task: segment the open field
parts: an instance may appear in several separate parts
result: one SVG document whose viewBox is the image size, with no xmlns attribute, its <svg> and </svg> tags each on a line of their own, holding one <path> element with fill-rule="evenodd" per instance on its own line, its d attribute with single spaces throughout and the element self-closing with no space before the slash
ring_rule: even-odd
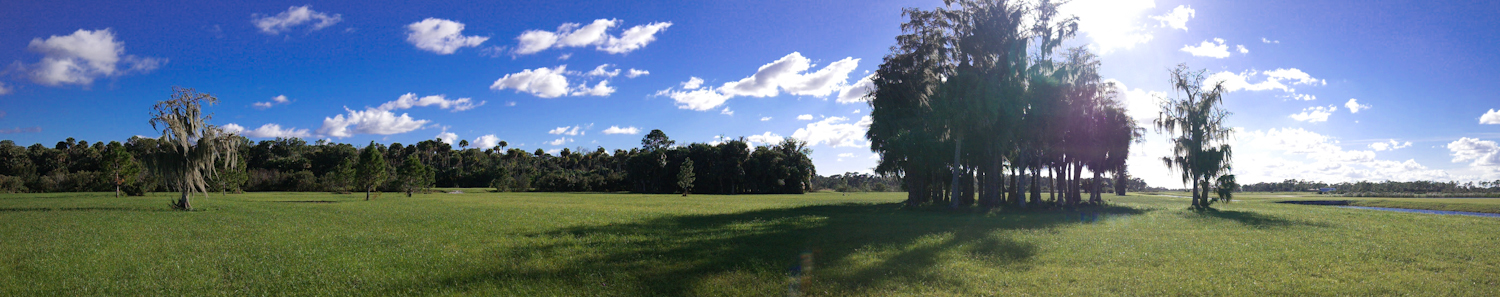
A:
<svg viewBox="0 0 1500 297">
<path fill-rule="evenodd" d="M 1351 205 L 1373 207 L 1399 208 L 1456 211 L 1495 213 L 1500 213 L 1500 198 L 1397 198 L 1375 197 L 1345 197 L 1334 195 L 1318 195 L 1314 193 L 1298 192 L 1277 192 L 1273 193 L 1261 192 L 1247 192 L 1234 195 L 1235 200 L 1268 202 L 1292 200 L 1343 200 L 1352 201 Z M 1161 195 L 1168 195 L 1187 196 L 1180 192 L 1162 192 Z"/>
<path fill-rule="evenodd" d="M 788 273 L 803 252 L 812 252 L 814 265 L 804 288 L 812 296 L 974 295 L 1309 295 L 1455 295 L 1494 296 L 1500 293 L 1500 219 L 1403 213 L 1269 203 L 1275 199 L 1246 195 L 1244 201 L 1217 205 L 1217 212 L 1188 212 L 1186 199 L 1151 196 L 1106 196 L 1113 206 L 1102 210 L 982 213 L 900 209 L 901 193 L 714 196 L 558 193 L 490 193 L 472 190 L 467 194 L 421 194 L 411 198 L 389 193 L 374 201 L 361 201 L 362 196 L 313 193 L 255 193 L 195 200 L 204 211 L 167 212 L 168 194 L 113 199 L 108 193 L 0 194 L 0 295 L 351 295 L 614 296 L 784 296 L 790 284 Z"/>
</svg>

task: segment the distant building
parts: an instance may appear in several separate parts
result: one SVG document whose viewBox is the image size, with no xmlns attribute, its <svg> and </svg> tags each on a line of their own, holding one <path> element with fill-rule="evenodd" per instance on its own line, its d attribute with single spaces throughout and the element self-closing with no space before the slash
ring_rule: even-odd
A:
<svg viewBox="0 0 1500 297">
<path fill-rule="evenodd" d="M 1318 194 L 1324 194 L 1336 191 L 1336 188 L 1330 188 L 1320 188 L 1316 190 L 1320 193 Z"/>
</svg>

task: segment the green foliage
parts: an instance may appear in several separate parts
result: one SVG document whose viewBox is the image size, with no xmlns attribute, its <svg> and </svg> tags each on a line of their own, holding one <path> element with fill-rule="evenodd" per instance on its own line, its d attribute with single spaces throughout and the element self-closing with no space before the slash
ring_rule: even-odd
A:
<svg viewBox="0 0 1500 297">
<path fill-rule="evenodd" d="M 210 114 L 202 113 L 201 104 L 214 104 L 218 100 L 210 94 L 197 92 L 189 88 L 174 87 L 171 100 L 160 101 L 153 107 L 151 125 L 162 132 L 156 147 L 148 148 L 152 153 L 147 156 L 153 172 L 170 187 L 180 192 L 180 198 L 171 204 L 174 209 L 193 210 L 189 198 L 193 192 L 207 194 L 210 180 L 219 173 L 217 164 L 222 163 L 232 167 L 239 163 L 238 149 L 242 139 L 232 134 L 226 134 L 221 128 L 209 124 Z"/>
<path fill-rule="evenodd" d="M 1239 186 L 1236 180 L 1235 175 L 1227 174 L 1218 177 L 1214 186 L 1214 189 L 1218 196 L 1218 202 L 1228 202 L 1232 201 L 1232 197 L 1234 192 L 1239 190 Z"/>
<path fill-rule="evenodd" d="M 1231 148 L 1226 142 L 1233 130 L 1222 122 L 1230 113 L 1224 110 L 1222 93 L 1227 92 L 1220 81 L 1205 86 L 1205 70 L 1191 70 L 1183 63 L 1170 71 L 1171 82 L 1175 91 L 1182 92 L 1178 98 L 1162 98 L 1159 116 L 1154 122 L 1157 131 L 1169 134 L 1173 149 L 1173 155 L 1161 158 L 1166 166 L 1182 172 L 1182 180 L 1192 186 L 1192 207 L 1197 208 L 1208 208 L 1212 202 L 1208 197 L 1209 183 L 1219 176 L 1230 172 Z"/>
<path fill-rule="evenodd" d="M 683 196 L 687 196 L 691 191 L 694 185 L 695 177 L 693 161 L 690 158 L 683 161 L 679 169 L 677 177 L 677 186 L 681 189 Z"/>
<path fill-rule="evenodd" d="M 433 183 L 433 172 L 429 167 L 421 163 L 416 155 L 409 155 L 400 168 L 398 175 L 398 187 L 410 197 L 415 192 L 431 187 Z"/>
<path fill-rule="evenodd" d="M 356 178 L 358 187 L 366 192 L 365 200 L 370 200 L 372 192 L 375 192 L 377 187 L 384 183 L 389 177 L 387 169 L 388 164 L 385 160 L 384 154 L 380 145 L 372 141 L 369 145 L 362 150 L 359 157 L 356 169 Z"/>
</svg>

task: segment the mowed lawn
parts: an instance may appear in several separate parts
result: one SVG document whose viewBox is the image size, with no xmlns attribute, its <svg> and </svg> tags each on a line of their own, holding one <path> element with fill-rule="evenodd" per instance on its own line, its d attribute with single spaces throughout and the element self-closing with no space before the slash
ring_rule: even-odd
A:
<svg viewBox="0 0 1500 297">
<path fill-rule="evenodd" d="M 902 210 L 903 193 L 776 195 L 653 195 L 572 193 L 493 193 L 469 188 L 466 194 L 420 194 L 410 198 L 390 192 L 368 203 L 361 194 L 255 193 L 195 199 L 199 212 L 168 212 L 169 193 L 118 199 L 108 193 L 0 194 L 0 296 L 53 295 L 457 295 L 498 296 L 785 296 L 795 280 L 789 276 L 803 254 L 812 255 L 799 289 L 812 296 L 1161 295 L 1500 295 L 1500 218 L 1418 214 L 1270 203 L 1277 199 L 1252 199 L 1218 206 L 1219 212 L 1189 212 L 1186 199 L 1156 196 L 1106 196 L 1112 206 L 1094 211 L 978 211 Z"/>
</svg>

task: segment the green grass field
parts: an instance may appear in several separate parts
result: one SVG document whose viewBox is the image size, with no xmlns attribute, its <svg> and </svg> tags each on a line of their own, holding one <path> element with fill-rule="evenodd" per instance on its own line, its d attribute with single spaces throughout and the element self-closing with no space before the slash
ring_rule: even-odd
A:
<svg viewBox="0 0 1500 297">
<path fill-rule="evenodd" d="M 362 201 L 363 196 L 313 193 L 255 193 L 195 200 L 200 212 L 167 212 L 168 195 L 116 198 L 107 193 L 0 194 L 0 296 L 55 295 L 459 295 L 496 296 L 785 296 L 792 282 L 788 272 L 804 252 L 811 252 L 814 264 L 802 288 L 813 296 L 1160 295 L 1500 295 L 1500 219 L 1404 213 L 1270 203 L 1279 199 L 1249 196 L 1211 212 L 1187 211 L 1187 199 L 1156 196 L 1106 196 L 1112 206 L 1101 210 L 980 213 L 900 209 L 901 193 L 695 196 L 617 194 L 489 193 L 471 189 L 468 194 L 422 194 L 411 198 L 388 193 L 374 201 Z"/>
</svg>

